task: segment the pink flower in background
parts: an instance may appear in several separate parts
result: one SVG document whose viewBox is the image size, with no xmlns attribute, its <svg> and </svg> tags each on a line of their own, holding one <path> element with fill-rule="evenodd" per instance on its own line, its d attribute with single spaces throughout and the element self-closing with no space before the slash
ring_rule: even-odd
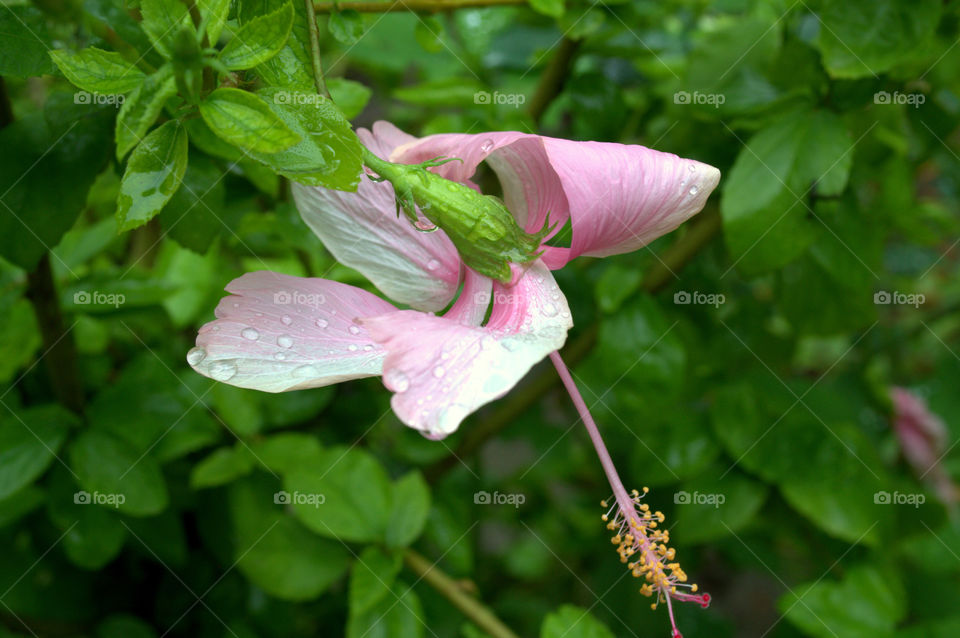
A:
<svg viewBox="0 0 960 638">
<path fill-rule="evenodd" d="M 486 161 L 499 176 L 508 208 L 529 233 L 541 228 L 548 214 L 558 229 L 570 220 L 573 238 L 570 247 L 543 246 L 543 254 L 514 285 L 506 286 L 465 268 L 444 232 L 420 233 L 405 219 L 397 219 L 393 187 L 364 179 L 355 194 L 294 184 L 293 195 L 303 218 L 338 261 L 363 273 L 385 296 L 410 308 L 404 310 L 362 289 L 324 279 L 294 277 L 272 272 L 251 272 L 231 282 L 212 322 L 202 327 L 187 360 L 199 373 L 236 386 L 276 392 L 323 386 L 357 378 L 381 375 L 385 386 L 393 392 L 392 408 L 403 423 L 437 439 L 452 433 L 466 416 L 509 391 L 533 365 L 563 345 L 572 321 L 567 303 L 550 272 L 580 255 L 603 256 L 633 251 L 671 230 L 700 210 L 719 179 L 719 171 L 707 165 L 638 146 L 590 142 L 575 142 L 513 132 L 414 138 L 383 121 L 358 133 L 375 154 L 399 163 L 417 163 L 440 156 L 462 158 L 433 169 L 447 178 L 468 184 L 480 162 Z M 432 314 L 449 307 L 441 317 Z"/>
<path fill-rule="evenodd" d="M 947 449 L 948 431 L 942 420 L 930 411 L 926 403 L 922 398 L 902 387 L 890 388 L 894 411 L 893 426 L 905 458 L 921 479 L 927 478 L 934 486 L 940 499 L 948 506 L 956 505 L 960 492 L 941 463 Z"/>
</svg>

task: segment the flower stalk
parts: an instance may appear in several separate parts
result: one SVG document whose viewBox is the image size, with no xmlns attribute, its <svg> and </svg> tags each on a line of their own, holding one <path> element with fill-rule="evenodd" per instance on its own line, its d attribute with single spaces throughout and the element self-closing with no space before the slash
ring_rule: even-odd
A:
<svg viewBox="0 0 960 638">
<path fill-rule="evenodd" d="M 635 578 L 645 579 L 640 591 L 643 595 L 654 598 L 653 609 L 660 603 L 666 603 L 672 627 L 672 638 L 683 638 L 675 623 L 672 600 L 697 602 L 704 608 L 710 604 L 710 594 L 698 594 L 698 585 L 686 583 L 687 576 L 678 563 L 674 562 L 675 550 L 668 547 L 669 532 L 658 528 L 665 520 L 663 512 L 653 511 L 642 500 L 649 490 L 645 486 L 642 493 L 634 489 L 628 493 L 618 474 L 597 426 L 570 373 L 558 352 L 552 352 L 549 356 L 572 400 L 591 439 L 613 492 L 613 503 L 604 500 L 600 503 L 608 510 L 601 518 L 615 535 L 610 540 L 616 545 L 621 561 L 626 564 Z"/>
</svg>

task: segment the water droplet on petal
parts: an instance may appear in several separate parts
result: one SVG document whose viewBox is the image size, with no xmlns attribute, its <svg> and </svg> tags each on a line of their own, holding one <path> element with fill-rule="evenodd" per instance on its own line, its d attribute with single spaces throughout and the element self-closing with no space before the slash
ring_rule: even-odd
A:
<svg viewBox="0 0 960 638">
<path fill-rule="evenodd" d="M 356 325 L 350 325 L 348 329 L 348 330 L 351 334 L 356 335 L 360 333 L 360 328 Z"/>
<path fill-rule="evenodd" d="M 206 351 L 201 347 L 195 347 L 188 351 L 187 356 L 187 362 L 192 366 L 199 364 L 207 355 Z"/>
<path fill-rule="evenodd" d="M 401 371 L 395 369 L 391 369 L 386 372 L 384 376 L 384 382 L 386 386 L 395 392 L 400 393 L 404 392 L 409 389 L 410 382 L 407 376 Z"/>
<path fill-rule="evenodd" d="M 688 166 L 689 171 L 692 173 L 696 171 L 696 167 L 695 164 L 691 163 Z"/>
<path fill-rule="evenodd" d="M 351 344 L 348 346 L 348 350 L 352 352 L 354 352 L 358 350 L 358 346 L 355 344 Z"/>
<path fill-rule="evenodd" d="M 372 351 L 373 347 L 373 346 L 368 344 L 368 345 L 363 346 L 363 350 L 366 351 Z"/>
<path fill-rule="evenodd" d="M 433 372 L 433 376 L 436 378 L 441 378 L 445 375 L 445 370 L 442 366 L 438 366 L 434 368 Z"/>
<path fill-rule="evenodd" d="M 218 332 L 220 331 L 220 326 L 214 326 L 212 329 L 213 331 Z"/>
<path fill-rule="evenodd" d="M 275 360 L 276 359 L 281 361 L 286 359 L 286 355 L 282 352 L 279 352 L 274 355 Z"/>
<path fill-rule="evenodd" d="M 481 144 L 480 148 L 482 152 L 489 153 L 493 149 L 494 145 L 494 141 L 491 139 L 485 139 Z"/>
<path fill-rule="evenodd" d="M 557 307 L 552 303 L 547 303 L 543 305 L 542 310 L 543 315 L 548 317 L 552 317 L 557 315 L 558 311 Z"/>
<path fill-rule="evenodd" d="M 426 267 L 428 270 L 433 271 L 437 270 L 440 266 L 440 262 L 436 259 L 432 259 L 427 262 Z"/>
<path fill-rule="evenodd" d="M 308 364 L 295 368 L 292 372 L 293 376 L 301 378 L 311 378 L 320 376 L 318 369 L 313 364 Z"/>
<path fill-rule="evenodd" d="M 283 315 L 281 318 L 281 322 L 285 325 L 291 325 L 292 321 L 293 321 L 291 317 L 287 315 Z"/>
<path fill-rule="evenodd" d="M 316 324 L 318 328 L 324 329 L 328 327 L 329 323 L 326 319 L 321 318 L 316 320 Z"/>
<path fill-rule="evenodd" d="M 290 336 L 286 335 L 282 335 L 277 338 L 277 345 L 284 348 L 291 348 L 293 345 L 293 340 Z"/>
<path fill-rule="evenodd" d="M 435 232 L 438 228 L 437 226 L 427 220 L 417 220 L 413 225 L 418 231 L 423 232 Z"/>
<path fill-rule="evenodd" d="M 489 336 L 483 336 L 480 342 L 481 348 L 486 349 L 490 349 L 496 345 L 496 340 Z"/>
<path fill-rule="evenodd" d="M 254 341 L 260 338 L 260 334 L 256 329 L 251 327 L 246 327 L 241 332 L 241 336 L 249 340 Z"/>
<path fill-rule="evenodd" d="M 515 337 L 508 337 L 501 340 L 501 344 L 507 351 L 513 352 L 518 349 L 520 344 L 518 339 Z"/>
<path fill-rule="evenodd" d="M 221 381 L 227 381 L 232 378 L 237 374 L 237 366 L 235 362 L 228 360 L 214 362 L 209 368 L 210 376 L 216 380 Z"/>
<path fill-rule="evenodd" d="M 690 195 L 695 195 L 698 193 L 699 189 L 696 185 L 690 187 L 689 191 Z"/>
</svg>

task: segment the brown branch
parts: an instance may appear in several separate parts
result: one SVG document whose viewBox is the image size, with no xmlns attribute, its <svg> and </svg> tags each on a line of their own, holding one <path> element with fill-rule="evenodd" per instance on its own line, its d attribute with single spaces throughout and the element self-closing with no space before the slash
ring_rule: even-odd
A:
<svg viewBox="0 0 960 638">
<path fill-rule="evenodd" d="M 332 13 L 336 11 L 353 10 L 362 13 L 414 12 L 423 13 L 433 13 L 468 8 L 478 8 L 496 6 L 507 6 L 526 5 L 528 0 L 397 0 L 393 1 L 387 0 L 380 2 L 374 1 L 328 2 L 322 2 L 313 4 L 317 13 Z"/>
<path fill-rule="evenodd" d="M 560 382 L 552 366 L 540 366 L 528 379 L 522 388 L 508 396 L 489 417 L 473 424 L 452 454 L 437 461 L 423 470 L 425 476 L 431 483 L 453 468 L 464 458 L 471 456 L 489 439 L 498 433 L 522 414 L 546 393 Z M 721 220 L 719 212 L 715 206 L 708 206 L 688 227 L 685 234 L 672 244 L 646 274 L 641 287 L 647 293 L 654 294 L 667 286 L 678 271 L 707 245 L 721 228 Z M 580 333 L 564 350 L 564 358 L 570 367 L 585 359 L 595 345 L 599 328 L 598 323 L 594 322 Z"/>
<path fill-rule="evenodd" d="M 582 41 L 571 39 L 565 36 L 554 53 L 540 77 L 539 83 L 529 106 L 529 113 L 534 122 L 539 123 L 542 116 L 548 106 L 562 90 L 578 50 Z"/>
</svg>

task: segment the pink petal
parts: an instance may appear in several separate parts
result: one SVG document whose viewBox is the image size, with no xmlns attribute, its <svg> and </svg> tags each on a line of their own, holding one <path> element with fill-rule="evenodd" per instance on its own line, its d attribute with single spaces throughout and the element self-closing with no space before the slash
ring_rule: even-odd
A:
<svg viewBox="0 0 960 638">
<path fill-rule="evenodd" d="M 637 145 L 591 142 L 575 142 L 550 138 L 542 138 L 549 160 L 561 181 L 571 210 L 573 239 L 567 259 L 582 255 L 601 257 L 633 251 L 671 231 L 702 209 L 708 197 L 719 182 L 720 174 L 715 167 Z"/>
<path fill-rule="evenodd" d="M 384 363 L 384 385 L 395 393 L 391 402 L 394 411 L 404 423 L 434 438 L 441 438 L 453 432 L 467 415 L 508 392 L 531 367 L 551 352 L 562 347 L 572 323 L 566 301 L 549 271 L 543 264 L 537 263 L 512 289 L 495 283 L 492 291 L 493 310 L 486 327 L 465 325 L 447 316 L 439 317 L 414 311 L 398 311 L 362 320 L 372 338 L 382 344 L 388 353 Z"/>
<path fill-rule="evenodd" d="M 392 152 L 394 160 L 412 163 L 438 156 L 461 157 L 465 162 L 451 162 L 435 170 L 446 177 L 465 183 L 471 178 L 480 162 L 486 160 L 500 177 L 507 205 L 527 231 L 537 230 L 549 210 L 551 223 L 563 224 L 571 217 L 573 238 L 571 247 L 546 247 L 543 260 L 552 269 L 558 268 L 577 256 L 584 255 L 599 257 L 633 251 L 671 231 L 700 210 L 719 181 L 720 173 L 715 167 L 636 145 L 572 141 L 512 132 L 435 135 L 400 146 Z"/>
<path fill-rule="evenodd" d="M 338 261 L 359 271 L 387 296 L 396 301 L 424 311 L 438 311 L 445 307 L 457 292 L 461 262 L 453 244 L 441 230 L 429 234 L 417 231 L 406 217 L 398 218 L 393 188 L 388 182 L 375 183 L 364 176 L 355 194 L 293 183 L 292 191 L 295 202 L 304 220 Z M 396 144 L 414 139 L 387 123 L 377 122 L 372 133 L 362 129 L 357 132 L 366 145 L 385 157 Z"/>
<path fill-rule="evenodd" d="M 396 311 L 394 306 L 361 289 L 329 280 L 302 278 L 266 271 L 245 274 L 225 287 L 232 295 L 222 299 L 215 312 L 217 319 L 200 328 L 195 347 L 187 355 L 188 362 L 198 373 L 240 387 L 276 392 L 323 386 L 351 379 L 381 374 L 385 350 L 373 340 L 360 323 L 361 318 Z"/>
</svg>

